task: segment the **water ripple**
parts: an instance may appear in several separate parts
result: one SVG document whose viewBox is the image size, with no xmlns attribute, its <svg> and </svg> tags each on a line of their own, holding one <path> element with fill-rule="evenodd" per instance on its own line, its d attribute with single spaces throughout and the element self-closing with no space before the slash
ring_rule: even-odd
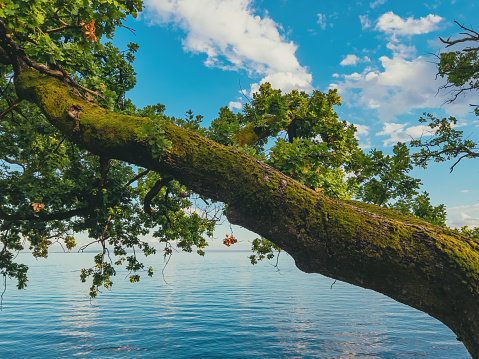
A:
<svg viewBox="0 0 479 359">
<path fill-rule="evenodd" d="M 92 254 L 52 254 L 47 261 L 34 261 L 26 253 L 19 256 L 30 265 L 30 281 L 27 291 L 17 291 L 11 283 L 4 298 L 3 310 L 0 314 L 0 358 L 71 358 L 256 358 L 401 358 L 405 357 L 446 358 L 468 358 L 467 352 L 448 328 L 425 314 L 391 300 L 377 293 L 337 282 L 331 289 L 332 280 L 319 275 L 302 273 L 294 267 L 293 261 L 285 256 L 280 262 L 281 274 L 268 264 L 249 265 L 245 252 L 209 252 L 205 258 L 184 254 L 175 255 L 165 271 L 166 284 L 161 277 L 145 278 L 133 285 L 123 279 L 126 273 L 118 273 L 112 292 L 106 291 L 91 303 L 88 297 L 88 286 L 79 282 L 79 269 L 90 265 Z M 159 258 L 153 267 L 162 268 L 163 264 Z"/>
</svg>

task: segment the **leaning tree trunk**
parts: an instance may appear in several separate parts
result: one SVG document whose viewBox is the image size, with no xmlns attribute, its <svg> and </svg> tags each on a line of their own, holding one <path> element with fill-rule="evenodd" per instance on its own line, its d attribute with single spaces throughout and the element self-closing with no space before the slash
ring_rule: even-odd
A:
<svg viewBox="0 0 479 359">
<path fill-rule="evenodd" d="M 96 154 L 129 162 L 171 176 L 198 193 L 226 203 L 229 220 L 269 239 L 290 254 L 301 271 L 318 273 L 382 293 L 398 301 L 418 309 L 438 319 L 450 328 L 464 344 L 473 358 L 479 358 L 479 241 L 459 235 L 448 230 L 378 207 L 358 202 L 333 200 L 311 190 L 263 163 L 253 158 L 173 125 L 166 125 L 164 135 L 173 145 L 160 159 L 154 157 L 148 145 L 137 139 L 136 130 L 150 120 L 112 113 L 75 95 L 71 88 L 58 80 L 29 69 L 17 74 L 14 82 L 19 96 L 38 105 L 52 124 L 78 144 Z"/>
</svg>

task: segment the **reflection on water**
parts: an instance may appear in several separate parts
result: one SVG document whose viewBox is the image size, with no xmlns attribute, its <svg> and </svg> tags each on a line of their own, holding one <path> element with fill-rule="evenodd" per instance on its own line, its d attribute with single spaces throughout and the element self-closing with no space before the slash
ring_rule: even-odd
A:
<svg viewBox="0 0 479 359">
<path fill-rule="evenodd" d="M 267 263 L 251 266 L 244 252 L 208 252 L 205 258 L 186 254 L 175 254 L 165 271 L 167 285 L 160 275 L 153 278 L 143 277 L 141 282 L 133 285 L 124 279 L 126 273 L 118 273 L 112 292 L 106 291 L 90 304 L 87 285 L 79 282 L 79 269 L 90 266 L 92 254 L 66 253 L 52 254 L 47 261 L 34 261 L 27 253 L 19 256 L 30 265 L 30 281 L 26 291 L 18 291 L 10 284 L 4 299 L 4 310 L 0 314 L 0 358 L 46 357 L 115 358 L 255 358 L 387 358 L 410 357 L 443 358 L 468 358 L 467 352 L 447 327 L 422 313 L 393 301 L 377 293 L 337 282 L 331 289 L 332 280 L 319 275 L 302 273 L 294 267 L 293 261 L 285 256 L 280 263 L 280 273 Z M 159 273 L 163 263 L 160 256 L 153 265 Z"/>
</svg>

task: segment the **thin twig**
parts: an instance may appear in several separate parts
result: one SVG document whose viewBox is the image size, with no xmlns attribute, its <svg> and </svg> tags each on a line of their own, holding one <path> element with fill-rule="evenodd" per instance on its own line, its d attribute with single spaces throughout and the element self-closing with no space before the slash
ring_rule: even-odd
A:
<svg viewBox="0 0 479 359">
<path fill-rule="evenodd" d="M 240 91 L 242 94 L 252 106 L 252 103 L 249 97 L 246 96 L 243 89 L 242 90 L 241 82 L 239 79 L 239 83 Z"/>
<path fill-rule="evenodd" d="M 89 246 L 95 243 L 98 243 L 99 241 L 100 240 L 96 240 L 94 241 L 93 241 L 85 245 L 84 245 L 78 249 L 78 252 L 84 252 L 85 249 Z"/>
<path fill-rule="evenodd" d="M 128 187 L 129 186 L 136 181 L 142 177 L 146 175 L 151 171 L 149 170 L 145 170 L 137 175 L 129 181 L 127 183 L 124 187 Z"/>
<path fill-rule="evenodd" d="M 17 99 L 13 105 L 12 105 L 8 108 L 7 109 L 0 113 L 0 121 L 9 113 L 18 107 L 22 101 L 22 99 Z"/>
<path fill-rule="evenodd" d="M 450 171 L 451 174 L 453 171 L 453 170 L 458 163 L 464 158 L 469 156 L 470 155 L 466 154 L 462 156 L 451 166 Z"/>
<path fill-rule="evenodd" d="M 62 30 L 78 28 L 82 28 L 82 26 L 78 25 L 68 25 L 69 24 L 53 29 L 47 30 L 46 29 L 45 34 L 49 34 L 55 32 L 62 31 Z"/>
<path fill-rule="evenodd" d="M 0 311 L 3 311 L 3 299 L 5 292 L 6 294 L 7 285 L 6 274 L 3 275 L 4 283 L 4 289 L 0 297 Z"/>
<path fill-rule="evenodd" d="M 134 36 L 136 36 L 135 29 L 129 27 L 122 24 L 120 24 L 120 27 L 123 27 L 130 31 Z"/>
<path fill-rule="evenodd" d="M 171 284 L 167 282 L 165 276 L 164 272 L 172 256 L 172 255 L 171 253 L 168 257 L 168 258 L 162 270 L 162 274 L 163 280 L 166 285 L 171 285 Z"/>
</svg>

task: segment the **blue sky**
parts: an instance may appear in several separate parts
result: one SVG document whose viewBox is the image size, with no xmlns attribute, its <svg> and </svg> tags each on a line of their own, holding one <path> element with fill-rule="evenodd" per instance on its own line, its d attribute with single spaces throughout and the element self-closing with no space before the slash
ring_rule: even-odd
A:
<svg viewBox="0 0 479 359">
<path fill-rule="evenodd" d="M 459 29 L 453 20 L 478 29 L 479 5 L 473 1 L 457 0 L 420 2 L 407 0 L 400 1 L 384 0 L 348 2 L 289 0 L 146 0 L 144 12 L 136 19 L 129 19 L 126 25 L 135 29 L 136 36 L 126 29 L 119 29 L 114 39 L 115 45 L 123 49 L 130 40 L 141 45 L 134 65 L 138 75 L 138 85 L 129 94 L 136 105 L 143 106 L 160 102 L 166 105 L 167 115 L 182 116 L 189 109 L 204 116 L 205 123 L 214 119 L 222 105 L 238 109 L 247 101 L 240 91 L 240 86 L 249 96 L 263 81 L 270 81 L 274 87 L 287 91 L 297 88 L 307 91 L 338 88 L 344 104 L 337 110 L 341 118 L 357 125 L 359 142 L 365 149 L 377 148 L 389 151 L 396 142 L 427 134 L 418 121 L 423 111 L 442 116 L 457 116 L 462 131 L 473 139 L 479 140 L 478 121 L 467 104 L 478 103 L 479 93 L 473 93 L 451 105 L 444 104 L 448 94 L 436 91 L 445 82 L 436 78 L 435 55 L 445 50 L 438 37 L 458 36 Z M 423 180 L 423 190 L 429 191 L 434 204 L 446 203 L 450 226 L 479 226 L 479 160 L 461 162 L 450 175 L 450 163 L 432 165 L 426 170 L 415 169 L 414 174 Z"/>
</svg>

